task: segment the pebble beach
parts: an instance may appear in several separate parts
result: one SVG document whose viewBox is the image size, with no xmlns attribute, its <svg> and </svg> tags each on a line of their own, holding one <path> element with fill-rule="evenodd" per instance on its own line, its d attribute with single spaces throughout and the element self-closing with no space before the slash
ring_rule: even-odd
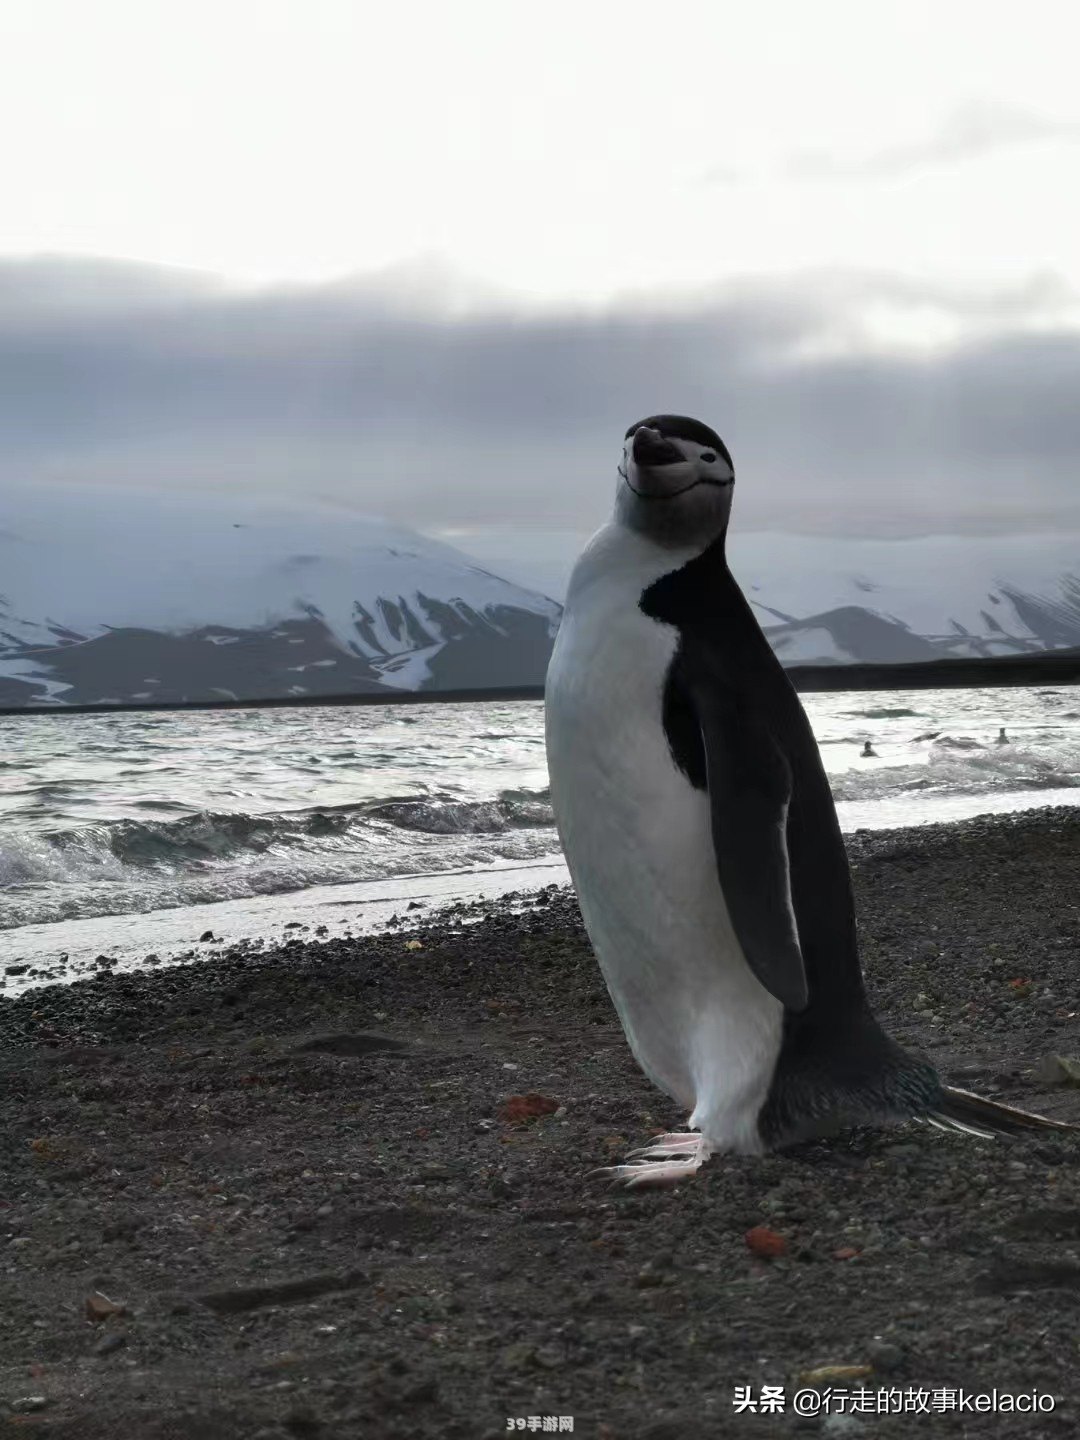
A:
<svg viewBox="0 0 1080 1440">
<path fill-rule="evenodd" d="M 660 1193 L 620 1193 L 588 1173 L 685 1119 L 635 1068 L 566 886 L 474 904 L 402 913 L 378 935 L 325 937 L 297 928 L 285 943 L 203 946 L 198 957 L 0 998 L 0 1083 L 4 1091 L 0 1214 L 0 1427 L 49 1437 L 232 1440 L 302 1437 L 485 1437 L 555 1425 L 598 1440 L 666 1440 L 687 1435 L 1068 1436 L 1080 1422 L 1076 1309 L 1080 1286 L 1080 1134 L 988 1142 L 918 1126 L 852 1133 L 764 1158 L 715 1158 L 692 1183 Z M 951 1084 L 1077 1123 L 1080 810 L 1062 807 L 848 837 L 871 1000 L 893 1035 L 926 1054 Z M 838 1391 L 1050 1395 L 1052 1409 L 984 1412 L 793 1414 L 795 1393 Z M 747 1408 L 764 1386 L 781 1387 L 785 1407 Z"/>
</svg>

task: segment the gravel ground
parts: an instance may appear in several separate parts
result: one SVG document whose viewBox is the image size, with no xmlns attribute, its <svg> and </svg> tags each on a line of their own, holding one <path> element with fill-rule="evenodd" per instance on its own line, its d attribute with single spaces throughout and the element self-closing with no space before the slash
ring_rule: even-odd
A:
<svg viewBox="0 0 1080 1440">
<path fill-rule="evenodd" d="M 844 1136 L 764 1159 L 719 1158 L 676 1192 L 620 1194 L 586 1173 L 685 1118 L 634 1067 L 568 892 L 552 888 L 513 910 L 502 900 L 477 915 L 416 912 L 383 937 L 227 948 L 197 963 L 46 988 L 0 1003 L 3 1177 L 0 1181 L 0 1425 L 52 1437 L 221 1440 L 350 1437 L 494 1437 L 527 1416 L 574 1416 L 574 1433 L 609 1440 L 723 1435 L 1066 1436 L 1080 1425 L 1080 1136 L 987 1142 L 916 1126 Z M 875 1004 L 896 1037 L 926 1051 L 953 1084 L 1080 1122 L 1080 1094 L 1045 1058 L 1077 1055 L 1080 811 L 1058 809 L 850 839 L 866 967 Z M 790 1406 L 801 1375 L 827 1365 L 862 1367 L 818 1384 L 848 1389 L 1052 1393 L 1054 1412 L 795 1416 Z M 738 1386 L 787 1386 L 784 1414 L 732 1413 Z M 509 1096 L 545 1096 L 540 1116 L 516 1118 Z"/>
</svg>

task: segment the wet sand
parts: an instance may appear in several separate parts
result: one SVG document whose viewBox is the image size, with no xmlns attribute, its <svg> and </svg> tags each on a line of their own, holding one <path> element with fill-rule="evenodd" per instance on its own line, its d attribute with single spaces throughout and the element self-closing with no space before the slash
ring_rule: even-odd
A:
<svg viewBox="0 0 1080 1440">
<path fill-rule="evenodd" d="M 676 1192 L 619 1194 L 587 1173 L 684 1118 L 634 1067 L 567 890 L 554 887 L 515 911 L 506 896 L 475 911 L 410 912 L 385 935 L 238 945 L 191 964 L 99 977 L 0 1001 L 3 1177 L 0 1181 L 0 1427 L 50 1436 L 278 1440 L 288 1437 L 482 1437 L 508 1434 L 507 1419 L 573 1416 L 575 1434 L 621 1440 L 701 1435 L 1068 1436 L 1079 1423 L 1080 1139 L 1052 1136 L 993 1143 L 914 1126 L 856 1133 L 763 1159 L 719 1158 Z M 1080 1094 L 1045 1058 L 1077 1056 L 1080 810 L 1055 810 L 850 838 L 866 970 L 874 1004 L 896 1038 L 924 1051 L 953 1084 L 1079 1122 Z M 861 1368 L 825 1383 L 844 1389 L 1052 1394 L 1052 1413 L 791 1414 L 800 1375 L 828 1364 Z M 786 1386 L 785 1414 L 733 1413 L 735 1386 Z M 763 1259 L 746 1242 L 757 1226 L 781 1238 L 784 1253 Z M 531 1119 L 508 1099 L 541 1095 Z"/>
</svg>

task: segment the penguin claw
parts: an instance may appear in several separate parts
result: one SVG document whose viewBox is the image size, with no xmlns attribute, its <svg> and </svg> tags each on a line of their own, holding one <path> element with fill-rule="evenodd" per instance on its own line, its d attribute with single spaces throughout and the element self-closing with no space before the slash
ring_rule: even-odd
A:
<svg viewBox="0 0 1080 1440">
<path fill-rule="evenodd" d="M 621 1184 L 628 1189 L 673 1186 L 696 1174 L 711 1152 L 699 1133 L 673 1133 L 656 1137 L 652 1145 L 630 1152 L 627 1163 L 601 1168 L 589 1174 L 607 1176 L 613 1184 Z"/>
<path fill-rule="evenodd" d="M 701 1161 L 667 1161 L 643 1162 L 606 1167 L 591 1173 L 608 1176 L 613 1184 L 620 1184 L 626 1189 L 671 1187 L 696 1174 L 700 1167 Z"/>
<path fill-rule="evenodd" d="M 659 1154 L 675 1155 L 700 1147 L 702 1143 L 702 1136 L 695 1132 L 672 1132 L 655 1136 L 649 1145 L 629 1152 L 629 1156 L 645 1156 Z"/>
<path fill-rule="evenodd" d="M 677 1158 L 686 1163 L 687 1159 L 687 1147 L 663 1146 L 653 1146 L 638 1149 L 628 1152 L 628 1159 L 655 1160 Z"/>
</svg>

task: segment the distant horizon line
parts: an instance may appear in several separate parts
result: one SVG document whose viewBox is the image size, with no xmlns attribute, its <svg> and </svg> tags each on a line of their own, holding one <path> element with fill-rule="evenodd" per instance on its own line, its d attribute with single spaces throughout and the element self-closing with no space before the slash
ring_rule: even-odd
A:
<svg viewBox="0 0 1080 1440">
<path fill-rule="evenodd" d="M 797 692 L 812 693 L 934 689 L 1015 688 L 1048 683 L 1080 685 L 1080 646 L 1018 656 L 869 664 L 865 663 L 783 667 Z M 10 707 L 0 707 L 0 717 L 11 717 L 99 713 L 297 708 L 436 703 L 487 703 L 536 702 L 544 699 L 544 686 L 521 686 L 450 690 L 404 690 L 396 693 L 362 692 L 310 697 L 279 696 L 242 700 L 226 699 L 133 704 L 115 703 Z"/>
</svg>

